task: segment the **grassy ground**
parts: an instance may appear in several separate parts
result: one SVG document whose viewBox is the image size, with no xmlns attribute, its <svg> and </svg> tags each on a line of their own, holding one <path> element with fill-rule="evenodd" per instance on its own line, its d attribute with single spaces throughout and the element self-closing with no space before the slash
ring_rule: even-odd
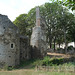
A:
<svg viewBox="0 0 75 75">
<path fill-rule="evenodd" d="M 26 61 L 26 63 L 24 62 L 22 62 L 20 66 L 19 67 L 19 68 L 14 69 L 10 71 L 0 71 L 0 75 L 75 75 L 74 73 L 68 72 L 55 72 L 43 71 L 41 70 L 37 71 L 34 65 L 35 65 L 36 61 L 38 64 L 38 61 L 34 60 L 32 61 Z M 64 65 L 73 66 L 75 65 L 73 63 L 67 64 L 65 63 Z M 62 66 L 63 66 L 63 65 L 62 65 Z"/>
<path fill-rule="evenodd" d="M 1 70 L 0 75 L 75 75 L 74 73 L 70 73 L 66 72 L 67 73 L 63 72 L 47 72 L 41 71 L 29 70 L 15 70 L 17 71 L 14 70 L 12 71 L 2 71 Z"/>
<path fill-rule="evenodd" d="M 39 60 L 33 60 L 25 61 L 21 62 L 21 63 L 18 67 L 13 69 L 14 70 L 8 71 L 3 71 L 5 70 L 1 71 L 0 70 L 0 75 L 75 75 L 74 73 L 68 72 L 51 72 L 47 71 L 49 72 L 40 70 L 38 72 L 35 68 L 36 65 L 40 66 L 38 65 L 44 65 L 51 66 L 49 65 L 56 66 L 54 65 L 58 66 L 59 65 L 55 65 L 59 63 L 60 66 L 75 66 L 75 61 L 67 63 L 65 63 L 66 61 L 63 63 L 62 62 L 62 58 L 58 57 L 60 58 L 57 60 L 54 58 L 46 57 L 42 60 L 37 59 Z M 63 55 L 62 54 L 62 56 L 63 56 Z M 73 58 L 73 60 L 74 60 L 74 59 Z M 60 63 L 60 61 L 61 61 L 61 62 Z M 52 62 L 52 63 L 51 64 L 51 62 Z M 56 63 L 55 64 L 55 62 L 56 62 Z M 62 63 L 62 64 L 61 65 L 61 63 Z"/>
</svg>

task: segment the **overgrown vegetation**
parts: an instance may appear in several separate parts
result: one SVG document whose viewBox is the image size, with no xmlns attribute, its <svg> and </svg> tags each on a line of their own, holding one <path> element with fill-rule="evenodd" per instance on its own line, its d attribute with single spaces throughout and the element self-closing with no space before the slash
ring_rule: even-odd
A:
<svg viewBox="0 0 75 75">
<path fill-rule="evenodd" d="M 68 46 L 67 50 L 70 51 L 71 50 L 75 50 L 75 48 L 72 46 Z"/>
<path fill-rule="evenodd" d="M 44 59 L 34 59 L 26 61 L 22 61 L 19 67 L 23 67 L 30 66 L 29 68 L 31 69 L 36 67 L 37 66 L 61 66 L 59 65 L 64 66 L 75 66 L 75 61 L 72 61 L 72 62 L 66 59 L 62 58 L 50 58 L 49 56 L 45 56 L 47 57 L 44 57 Z"/>
<path fill-rule="evenodd" d="M 72 66 L 74 67 L 75 65 L 75 61 L 69 61 L 63 58 L 51 58 L 48 56 L 47 56 L 42 59 L 33 59 L 25 61 L 21 61 L 20 65 L 16 67 L 8 67 L 6 64 L 3 68 L 3 70 L 5 70 L 6 72 L 6 70 L 10 71 L 11 70 L 24 69 L 34 70 L 37 66 L 49 66 L 56 67 L 61 66 L 62 67 L 69 66 L 67 67 Z M 75 58 L 71 59 L 74 60 L 74 59 Z"/>
<path fill-rule="evenodd" d="M 41 65 L 49 66 L 62 64 L 63 62 L 63 58 L 59 58 L 59 59 L 54 58 L 50 59 L 49 57 L 45 57 L 43 61 L 43 64 Z"/>
</svg>

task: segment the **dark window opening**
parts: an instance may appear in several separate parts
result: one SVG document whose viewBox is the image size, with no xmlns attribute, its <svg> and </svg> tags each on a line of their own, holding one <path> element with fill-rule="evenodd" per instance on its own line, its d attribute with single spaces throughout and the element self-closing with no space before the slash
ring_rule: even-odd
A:
<svg viewBox="0 0 75 75">
<path fill-rule="evenodd" d="M 6 28 L 4 27 L 3 27 L 4 29 Z"/>
<path fill-rule="evenodd" d="M 7 67 L 11 70 L 13 67 L 14 66 L 9 66 Z"/>
<path fill-rule="evenodd" d="M 13 48 L 13 44 L 11 44 L 11 48 Z"/>
<path fill-rule="evenodd" d="M 9 57 L 11 57 L 10 55 Z"/>
</svg>

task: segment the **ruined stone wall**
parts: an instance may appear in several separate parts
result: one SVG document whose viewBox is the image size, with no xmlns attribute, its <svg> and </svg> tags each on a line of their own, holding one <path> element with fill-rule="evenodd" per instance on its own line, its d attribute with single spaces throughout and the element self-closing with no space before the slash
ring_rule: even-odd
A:
<svg viewBox="0 0 75 75">
<path fill-rule="evenodd" d="M 20 46 L 19 41 L 19 32 L 16 26 L 9 20 L 7 16 L 3 15 L 0 14 L 0 63 L 4 63 L 8 65 L 9 66 L 14 66 L 19 64 L 19 59 L 20 49 L 19 46 L 20 48 L 19 44 Z"/>
<path fill-rule="evenodd" d="M 31 57 L 30 51 L 29 40 L 26 36 L 20 36 L 20 61 L 22 61 L 29 60 Z"/>
</svg>

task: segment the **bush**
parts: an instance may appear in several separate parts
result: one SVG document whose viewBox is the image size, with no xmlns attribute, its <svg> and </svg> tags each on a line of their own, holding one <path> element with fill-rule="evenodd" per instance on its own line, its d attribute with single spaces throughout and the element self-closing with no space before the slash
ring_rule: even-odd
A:
<svg viewBox="0 0 75 75">
<path fill-rule="evenodd" d="M 60 59 L 53 58 L 50 62 L 54 65 L 58 65 L 63 63 L 63 58 L 58 58 Z"/>
<path fill-rule="evenodd" d="M 67 50 L 73 50 L 75 48 L 72 46 L 68 46 Z"/>
<path fill-rule="evenodd" d="M 15 68 L 12 66 L 4 65 L 3 70 L 9 70 L 7 71 L 12 70 Z"/>
<path fill-rule="evenodd" d="M 50 57 L 45 57 L 42 61 L 42 65 L 45 66 L 49 66 L 62 64 L 63 62 L 63 58 L 57 59 L 58 58 L 54 58 L 50 59 Z"/>
<path fill-rule="evenodd" d="M 45 59 L 42 60 L 42 65 L 46 66 L 50 65 L 50 57 L 47 56 L 43 58 Z"/>
<path fill-rule="evenodd" d="M 57 51 L 63 50 L 63 48 L 57 48 Z"/>
</svg>

